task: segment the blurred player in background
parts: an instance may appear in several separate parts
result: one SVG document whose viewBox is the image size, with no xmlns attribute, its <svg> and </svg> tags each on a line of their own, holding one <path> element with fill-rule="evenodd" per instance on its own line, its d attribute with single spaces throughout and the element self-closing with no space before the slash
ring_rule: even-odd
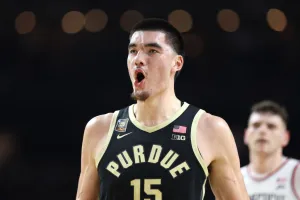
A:
<svg viewBox="0 0 300 200">
<path fill-rule="evenodd" d="M 244 140 L 246 145 L 248 145 L 250 162 L 247 166 L 241 168 L 247 190 L 251 200 L 300 200 L 300 170 L 299 161 L 295 159 L 287 157 L 283 155 L 283 148 L 287 146 L 290 139 L 290 135 L 287 127 L 288 115 L 286 109 L 275 102 L 266 100 L 256 104 L 252 107 Z"/>
</svg>

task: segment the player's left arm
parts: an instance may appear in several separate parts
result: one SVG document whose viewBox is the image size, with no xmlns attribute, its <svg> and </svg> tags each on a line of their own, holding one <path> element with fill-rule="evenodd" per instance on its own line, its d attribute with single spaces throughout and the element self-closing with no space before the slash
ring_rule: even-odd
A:
<svg viewBox="0 0 300 200">
<path fill-rule="evenodd" d="M 213 139 L 212 146 L 214 154 L 214 157 L 212 161 L 209 166 L 209 181 L 213 192 L 217 200 L 249 200 L 249 197 L 247 193 L 242 175 L 240 169 L 240 162 L 238 153 L 235 141 L 231 131 L 228 125 L 222 118 L 210 115 L 207 120 L 208 129 Z"/>
<path fill-rule="evenodd" d="M 293 172 L 292 184 L 292 188 L 294 193 L 297 198 L 298 199 L 300 200 L 300 161 L 294 169 Z"/>
</svg>

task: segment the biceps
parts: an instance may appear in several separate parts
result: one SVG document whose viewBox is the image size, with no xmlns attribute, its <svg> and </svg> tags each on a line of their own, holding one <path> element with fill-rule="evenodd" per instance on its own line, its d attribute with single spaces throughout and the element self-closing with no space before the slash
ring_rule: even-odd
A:
<svg viewBox="0 0 300 200">
<path fill-rule="evenodd" d="M 97 171 L 95 166 L 88 166 L 82 171 L 81 172 L 79 180 L 77 193 L 76 198 L 78 200 L 96 200 L 98 195 L 99 187 L 99 180 Z"/>
</svg>

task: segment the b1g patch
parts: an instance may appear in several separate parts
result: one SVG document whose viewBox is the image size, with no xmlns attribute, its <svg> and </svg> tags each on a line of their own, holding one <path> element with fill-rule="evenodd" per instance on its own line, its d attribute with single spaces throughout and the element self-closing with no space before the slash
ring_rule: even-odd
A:
<svg viewBox="0 0 300 200">
<path fill-rule="evenodd" d="M 128 119 L 119 119 L 117 122 L 115 129 L 115 131 L 121 132 L 125 132 L 127 128 L 128 120 L 130 119 L 126 118 Z"/>
</svg>

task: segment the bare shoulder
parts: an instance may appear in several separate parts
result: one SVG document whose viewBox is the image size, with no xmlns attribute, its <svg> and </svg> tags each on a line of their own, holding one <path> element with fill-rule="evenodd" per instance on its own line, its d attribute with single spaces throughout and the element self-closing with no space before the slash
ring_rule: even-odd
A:
<svg viewBox="0 0 300 200">
<path fill-rule="evenodd" d="M 199 123 L 198 124 L 198 133 L 201 134 L 205 134 L 209 137 L 211 138 L 218 139 L 216 140 L 222 139 L 225 137 L 232 137 L 232 134 L 229 127 L 227 123 L 223 118 L 207 113 L 203 113 L 203 115 L 200 119 Z"/>
<path fill-rule="evenodd" d="M 233 135 L 226 121 L 220 117 L 212 115 L 208 113 L 204 113 L 200 119 L 198 125 L 198 135 L 203 141 L 198 140 L 198 148 L 203 151 L 204 157 L 206 163 L 209 168 L 209 179 L 211 187 L 216 199 L 249 199 L 244 183 L 243 178 L 240 167 L 240 163 L 236 145 Z"/>
<path fill-rule="evenodd" d="M 106 137 L 110 127 L 111 122 L 113 115 L 113 113 L 109 113 L 105 114 L 94 117 L 87 123 L 84 131 L 82 148 L 93 155 L 96 150 L 97 147 L 101 141 L 105 140 Z"/>
<path fill-rule="evenodd" d="M 85 128 L 84 137 L 92 139 L 103 136 L 103 134 L 107 133 L 108 129 L 109 129 L 113 114 L 114 113 L 106 113 L 106 114 L 95 116 L 97 117 L 94 117 L 90 120 L 88 122 Z"/>
<path fill-rule="evenodd" d="M 232 145 L 235 143 L 233 141 L 234 139 L 228 124 L 223 118 L 207 113 L 203 113 L 198 123 L 197 130 L 197 139 L 198 147 L 200 151 L 207 166 L 208 166 L 215 160 L 227 151 L 224 150 L 230 145 Z"/>
<path fill-rule="evenodd" d="M 292 181 L 293 191 L 295 195 L 299 200 L 300 198 L 300 161 L 295 159 L 291 159 L 294 161 L 295 165 L 295 167 L 293 169 L 292 174 L 292 178 L 293 176 Z"/>
</svg>

